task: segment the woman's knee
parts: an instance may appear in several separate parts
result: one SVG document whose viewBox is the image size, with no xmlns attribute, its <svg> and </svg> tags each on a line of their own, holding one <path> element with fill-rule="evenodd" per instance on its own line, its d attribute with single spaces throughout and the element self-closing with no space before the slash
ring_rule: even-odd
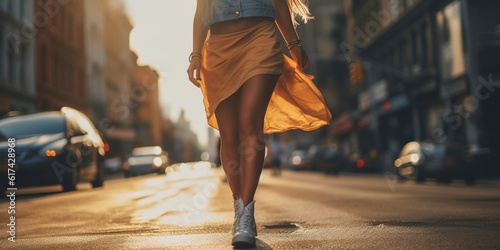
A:
<svg viewBox="0 0 500 250">
<path fill-rule="evenodd" d="M 221 149 L 226 150 L 233 148 L 236 148 L 240 142 L 239 138 L 238 133 L 225 134 L 221 133 L 220 135 L 221 141 Z"/>
<path fill-rule="evenodd" d="M 259 117 L 253 117 L 246 115 L 242 115 L 242 117 L 240 117 L 240 122 L 239 133 L 240 139 L 243 139 L 250 136 L 253 137 L 258 135 L 262 133 L 263 131 L 263 120 L 258 118 Z"/>
<path fill-rule="evenodd" d="M 241 142 L 239 146 L 241 152 L 252 153 L 256 151 L 261 151 L 265 149 L 265 144 L 262 126 L 255 124 L 247 123 L 243 126 L 241 126 L 239 136 Z"/>
</svg>

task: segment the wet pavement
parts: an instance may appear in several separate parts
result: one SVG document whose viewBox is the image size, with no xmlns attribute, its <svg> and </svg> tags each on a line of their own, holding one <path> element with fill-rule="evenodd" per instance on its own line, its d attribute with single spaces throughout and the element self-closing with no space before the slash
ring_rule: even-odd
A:
<svg viewBox="0 0 500 250">
<path fill-rule="evenodd" d="M 316 173 L 294 172 L 285 171 L 281 177 L 273 177 L 265 170 L 256 197 L 256 217 L 259 232 L 257 249 L 487 249 L 500 248 L 500 190 L 498 186 L 466 186 L 462 184 L 442 185 L 429 182 L 421 186 L 413 182 L 399 183 L 389 176 L 342 175 L 338 176 Z M 231 249 L 230 236 L 233 215 L 230 191 L 223 179 L 221 169 L 210 169 L 200 166 L 195 171 L 187 169 L 167 175 L 151 175 L 125 179 L 115 178 L 106 182 L 103 188 L 94 189 L 88 184 L 80 184 L 77 192 L 61 193 L 59 187 L 20 190 L 16 198 L 16 243 L 9 242 L 4 229 L 0 240 L 2 249 Z M 3 198 L 0 202 L 0 218 L 3 225 L 8 219 L 8 201 Z"/>
</svg>

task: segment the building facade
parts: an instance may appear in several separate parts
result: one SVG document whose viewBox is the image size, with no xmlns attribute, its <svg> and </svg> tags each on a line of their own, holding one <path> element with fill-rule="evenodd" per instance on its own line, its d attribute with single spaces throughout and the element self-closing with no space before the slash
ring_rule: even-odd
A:
<svg viewBox="0 0 500 250">
<path fill-rule="evenodd" d="M 392 163 L 404 144 L 410 141 L 431 141 L 437 143 L 458 143 L 471 152 L 478 172 L 485 174 L 498 173 L 499 169 L 493 165 L 500 149 L 500 133 L 496 128 L 500 126 L 500 91 L 499 87 L 500 69 L 494 65 L 499 65 L 500 31 L 500 17 L 496 14 L 500 8 L 500 1 L 446 0 L 442 1 L 420 0 L 407 1 L 399 0 L 378 0 L 374 1 L 355 0 L 344 1 L 351 33 L 347 36 L 345 54 L 348 59 L 362 64 L 364 80 L 358 84 L 357 104 L 349 117 L 353 127 L 344 134 L 351 134 L 356 139 L 358 151 L 376 149 L 380 171 L 392 169 Z"/>
<path fill-rule="evenodd" d="M 181 162 L 198 161 L 201 155 L 199 143 L 197 134 L 193 132 L 190 125 L 190 121 L 186 119 L 184 110 L 181 110 L 179 116 L 179 117 L 175 123 L 175 132 L 174 136 L 175 140 L 175 148 L 173 156 L 173 160 L 176 162 Z"/>
<path fill-rule="evenodd" d="M 135 71 L 135 78 L 133 90 L 135 113 L 134 127 L 137 133 L 136 146 L 149 146 L 153 145 L 158 146 L 163 146 L 162 126 L 162 122 L 161 112 L 159 104 L 159 98 L 158 83 L 159 75 L 155 70 L 148 66 L 136 66 Z M 135 54 L 132 55 L 136 58 Z"/>
<path fill-rule="evenodd" d="M 1 0 L 0 3 L 0 117 L 10 111 L 18 111 L 27 113 L 35 111 L 35 95 L 36 91 L 35 84 L 35 44 L 36 40 L 33 33 L 34 25 L 34 0 L 23 0 L 15 1 Z"/>
<path fill-rule="evenodd" d="M 37 93 L 36 97 L 37 107 L 38 111 L 57 110 L 64 106 L 72 107 L 81 111 L 87 111 L 88 90 L 86 76 L 86 57 L 84 33 L 85 20 L 83 0 L 61 1 L 51 1 L 35 0 L 36 27 L 36 88 Z"/>
<path fill-rule="evenodd" d="M 125 6 L 122 0 L 109 0 L 104 2 L 105 28 L 105 43 L 106 59 L 104 75 L 105 75 L 106 97 L 107 104 L 106 109 L 106 119 L 100 124 L 100 128 L 104 135 L 105 139 L 110 145 L 110 150 L 109 154 L 111 157 L 118 156 L 122 157 L 129 154 L 134 145 L 136 137 L 136 133 L 133 127 L 134 116 L 133 107 L 133 96 L 132 89 L 135 71 L 135 63 L 131 56 L 129 39 L 132 25 L 128 17 L 125 12 Z"/>
<path fill-rule="evenodd" d="M 345 109 L 343 100 L 345 91 L 344 90 L 348 85 L 345 72 L 347 64 L 338 58 L 340 53 L 339 41 L 342 37 L 339 31 L 343 29 L 344 21 L 344 13 L 341 2 L 328 0 L 309 0 L 309 9 L 314 18 L 306 24 L 300 23 L 297 27 L 297 32 L 308 55 L 310 61 L 310 65 L 305 72 L 315 76 L 314 82 L 323 95 L 326 103 L 331 112 L 333 117 L 336 117 Z M 299 130 L 288 131 L 283 133 L 279 137 L 283 144 L 287 144 L 287 151 L 283 154 L 290 155 L 293 150 L 313 150 L 320 148 L 329 147 L 331 142 L 326 136 L 328 125 L 317 130 L 306 132 Z M 284 45 L 285 53 L 289 53 Z"/>
<path fill-rule="evenodd" d="M 95 124 L 99 124 L 107 116 L 106 81 L 105 73 L 106 63 L 105 21 L 105 1 L 99 0 L 84 0 L 85 14 L 85 32 L 86 54 L 86 74 L 88 93 L 88 108 L 87 113 L 89 117 Z"/>
</svg>

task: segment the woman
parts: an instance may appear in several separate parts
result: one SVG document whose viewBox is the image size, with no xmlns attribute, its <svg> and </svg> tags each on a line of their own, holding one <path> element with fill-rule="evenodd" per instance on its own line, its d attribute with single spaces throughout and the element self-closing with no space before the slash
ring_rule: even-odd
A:
<svg viewBox="0 0 500 250">
<path fill-rule="evenodd" d="M 331 118 L 330 114 L 319 91 L 315 87 L 310 77 L 300 71 L 308 66 L 309 60 L 302 47 L 294 26 L 295 20 L 292 15 L 301 17 L 305 22 L 311 18 L 306 4 L 298 0 L 198 0 L 193 25 L 193 52 L 189 55 L 190 64 L 187 71 L 190 81 L 202 90 L 206 114 L 209 125 L 219 130 L 221 142 L 221 161 L 233 194 L 235 213 L 232 243 L 235 247 L 255 247 L 255 238 L 257 234 L 254 216 L 254 196 L 262 169 L 264 158 L 264 133 L 273 133 L 293 129 L 313 130 L 327 124 Z M 294 61 L 282 56 L 276 25 L 284 38 Z"/>
</svg>

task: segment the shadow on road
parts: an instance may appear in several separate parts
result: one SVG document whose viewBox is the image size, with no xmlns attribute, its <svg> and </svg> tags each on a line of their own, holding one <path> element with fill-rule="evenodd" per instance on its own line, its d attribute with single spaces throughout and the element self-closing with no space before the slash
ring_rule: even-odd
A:
<svg viewBox="0 0 500 250">
<path fill-rule="evenodd" d="M 232 248 L 235 250 L 243 249 L 250 250 L 272 250 L 272 247 L 271 247 L 266 243 L 263 241 L 259 239 L 257 239 L 256 242 L 256 247 L 254 248 Z"/>
</svg>

